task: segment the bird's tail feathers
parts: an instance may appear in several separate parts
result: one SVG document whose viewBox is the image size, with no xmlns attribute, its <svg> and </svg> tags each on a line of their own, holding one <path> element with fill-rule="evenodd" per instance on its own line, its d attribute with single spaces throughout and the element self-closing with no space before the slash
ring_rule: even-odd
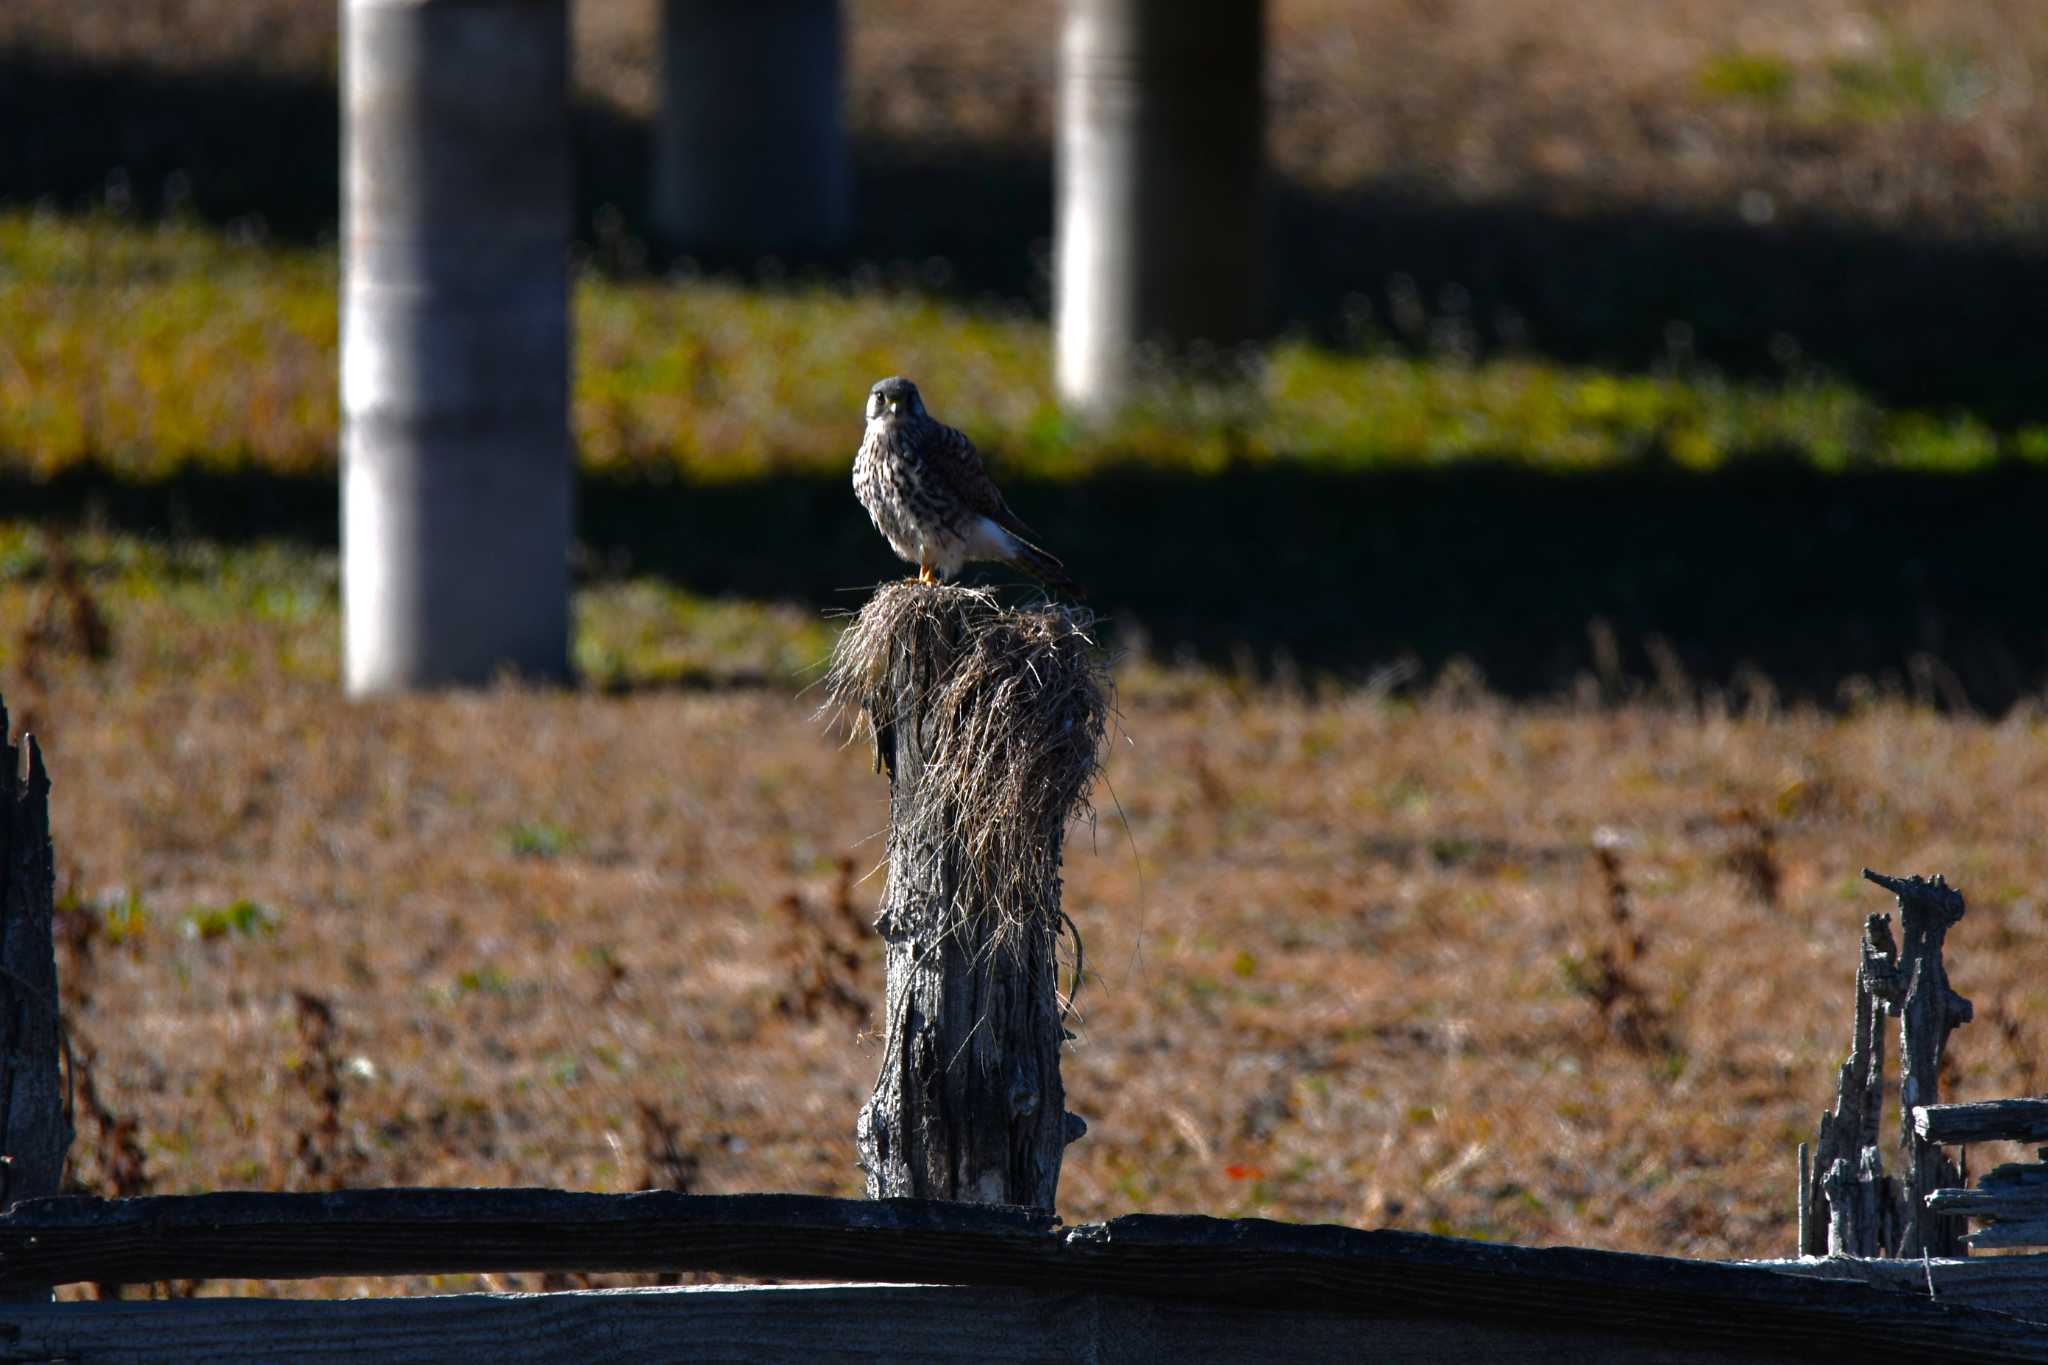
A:
<svg viewBox="0 0 2048 1365">
<path fill-rule="evenodd" d="M 1056 557 L 1020 537 L 1014 536 L 1015 550 L 1008 562 L 1010 566 L 1034 577 L 1050 589 L 1078 600 L 1086 600 L 1086 591 L 1068 575 L 1062 562 Z"/>
</svg>

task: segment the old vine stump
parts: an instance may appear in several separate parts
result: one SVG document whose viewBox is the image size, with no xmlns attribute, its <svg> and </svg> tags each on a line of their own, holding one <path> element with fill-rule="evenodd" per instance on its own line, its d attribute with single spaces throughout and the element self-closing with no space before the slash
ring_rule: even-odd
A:
<svg viewBox="0 0 2048 1365">
<path fill-rule="evenodd" d="M 57 1193 L 71 1136 L 59 1064 L 60 1034 L 52 925 L 54 878 L 47 800 L 50 784 L 38 744 L 29 734 L 13 745 L 4 701 L 0 701 L 0 1128 L 4 1151 L 0 1162 L 0 1204 Z"/>
<path fill-rule="evenodd" d="M 839 642 L 829 685 L 833 701 L 874 736 L 877 770 L 887 769 L 891 791 L 887 878 L 876 927 L 886 943 L 886 981 L 880 1073 L 857 1122 L 856 1145 L 870 1198 L 909 1196 L 1053 1208 L 1064 1146 L 1086 1129 L 1065 1110 L 1059 1063 L 1065 1005 L 1057 984 L 1062 936 L 1071 941 L 1079 980 L 1079 941 L 1060 905 L 1063 829 L 1086 808 L 1105 732 L 1108 690 L 1086 613 L 1060 607 L 1004 609 L 988 591 L 902 581 L 881 587 Z"/>
</svg>

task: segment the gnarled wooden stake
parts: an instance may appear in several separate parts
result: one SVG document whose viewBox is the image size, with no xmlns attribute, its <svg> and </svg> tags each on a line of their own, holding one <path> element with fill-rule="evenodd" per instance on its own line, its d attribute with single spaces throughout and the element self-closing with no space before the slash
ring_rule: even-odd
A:
<svg viewBox="0 0 2048 1365">
<path fill-rule="evenodd" d="M 0 1144 L 0 1206 L 57 1192 L 72 1135 L 59 1066 L 60 1036 L 52 924 L 54 875 L 47 802 L 50 781 L 34 736 L 24 735 L 18 746 L 9 742 L 9 718 L 0 700 Z"/>
<path fill-rule="evenodd" d="M 835 702 L 865 717 L 892 785 L 887 882 L 876 926 L 886 942 L 887 980 L 880 1073 L 855 1130 L 869 1197 L 911 1196 L 1053 1208 L 1064 1146 L 1086 1130 L 1066 1109 L 1059 1065 L 1064 1007 L 1057 984 L 1059 942 L 1073 927 L 1060 908 L 1060 867 L 1065 824 L 1082 810 L 1098 764 L 1107 711 L 1105 686 L 1085 614 L 1067 608 L 1005 609 L 988 592 L 903 581 L 882 587 L 846 633 L 835 654 L 830 690 Z"/>
<path fill-rule="evenodd" d="M 1904 942 L 1894 943 L 1890 915 L 1872 914 L 1866 922 L 1856 982 L 1855 1029 L 1851 1053 L 1840 1069 L 1835 1105 L 1821 1116 L 1816 1141 L 1800 1151 L 1799 1253 L 1805 1255 L 1872 1257 L 1960 1256 L 1965 1252 L 1958 1226 L 1925 1208 L 1925 1195 L 1960 1183 L 1960 1172 L 1935 1143 L 1915 1129 L 1914 1109 L 1938 1101 L 1940 1063 L 1949 1032 L 1972 1017 L 1971 1004 L 1951 990 L 1942 957 L 1944 934 L 1964 915 L 1964 899 L 1940 877 L 1898 879 L 1865 869 L 1863 877 L 1896 895 Z M 1879 1138 L 1884 1070 L 1884 1024 L 1888 1014 L 1899 1018 L 1902 1173 L 1893 1177 L 1884 1172 Z"/>
<path fill-rule="evenodd" d="M 1904 1190 L 1898 1256 L 1964 1256 L 1963 1225 L 1931 1212 L 1924 1198 L 1935 1190 L 1962 1185 L 1961 1171 L 1940 1147 L 1917 1132 L 1914 1109 L 1939 1103 L 1939 1070 L 1950 1032 L 1973 1018 L 1973 1005 L 1951 988 L 1943 957 L 1945 933 L 1964 916 L 1966 905 L 1960 892 L 1948 887 L 1942 877 L 1897 879 L 1865 869 L 1862 876 L 1897 896 L 1903 937 L 1890 1008 L 1900 1019 L 1900 1116 Z"/>
</svg>

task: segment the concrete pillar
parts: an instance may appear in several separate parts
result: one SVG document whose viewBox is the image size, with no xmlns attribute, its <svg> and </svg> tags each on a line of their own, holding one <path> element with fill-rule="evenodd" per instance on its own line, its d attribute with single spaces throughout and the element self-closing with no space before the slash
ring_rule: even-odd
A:
<svg viewBox="0 0 2048 1365">
<path fill-rule="evenodd" d="M 1170 356 L 1199 341 L 1231 346 L 1254 336 L 1260 322 L 1263 150 L 1263 8 L 1259 0 L 1067 0 L 1060 64 L 1055 289 L 1055 374 L 1058 396 L 1071 410 L 1111 412 L 1127 398 L 1138 375 L 1139 347 L 1153 346 Z"/>
<path fill-rule="evenodd" d="M 567 114 L 568 31 L 565 0 L 344 0 L 342 356 L 345 681 L 350 694 L 482 682 L 507 665 L 530 679 L 568 674 L 568 548 L 571 525 L 572 466 L 568 433 L 568 251 L 570 196 Z"/>
<path fill-rule="evenodd" d="M 665 0 L 662 30 L 662 103 L 656 126 L 652 213 L 658 230 L 674 245 L 762 253 L 829 246 L 844 239 L 851 225 L 851 178 L 843 106 L 843 25 L 838 0 Z"/>
</svg>

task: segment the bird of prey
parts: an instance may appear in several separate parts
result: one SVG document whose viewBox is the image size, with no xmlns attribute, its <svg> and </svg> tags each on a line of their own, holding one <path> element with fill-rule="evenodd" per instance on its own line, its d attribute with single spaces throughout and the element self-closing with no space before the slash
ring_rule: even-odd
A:
<svg viewBox="0 0 2048 1365">
<path fill-rule="evenodd" d="M 853 488 L 876 526 L 900 557 L 919 566 L 918 580 L 929 584 L 954 575 L 970 560 L 1000 562 L 1042 581 L 1049 588 L 1077 598 L 1085 596 L 1059 560 L 1027 539 L 1032 534 L 1007 506 L 967 435 L 930 417 L 913 382 L 897 375 L 877 381 L 868 394 L 865 432 L 853 466 Z"/>
</svg>

